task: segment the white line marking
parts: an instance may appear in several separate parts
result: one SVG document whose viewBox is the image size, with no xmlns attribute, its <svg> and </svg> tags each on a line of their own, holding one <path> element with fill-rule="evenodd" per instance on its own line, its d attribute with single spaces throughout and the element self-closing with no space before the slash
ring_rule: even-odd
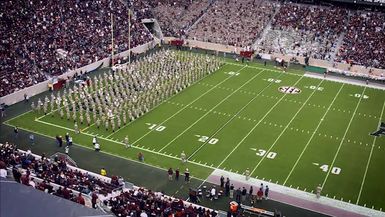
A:
<svg viewBox="0 0 385 217">
<path fill-rule="evenodd" d="M 264 121 L 264 120 L 270 113 L 282 100 L 286 95 L 287 94 L 283 94 L 282 96 L 270 109 L 254 126 L 246 135 L 234 148 L 222 161 L 217 167 L 219 168 L 229 157 L 246 139 L 255 129 L 258 125 Z M 305 77 L 301 76 L 300 79 L 297 80 L 293 86 L 295 86 L 298 82 L 304 78 Z"/>
<path fill-rule="evenodd" d="M 357 204 L 358 204 L 361 196 L 364 184 L 366 180 L 366 177 L 367 173 L 370 163 L 373 151 L 374 148 L 377 140 L 377 137 L 375 136 L 373 141 L 371 149 L 368 160 L 366 166 L 365 172 L 364 175 L 359 192 L 358 197 L 356 203 Z M 382 108 L 381 115 L 379 119 L 379 126 L 381 123 L 384 111 L 385 105 L 385 100 Z"/>
<path fill-rule="evenodd" d="M 297 116 L 302 110 L 305 106 L 307 102 L 311 99 L 313 95 L 318 91 L 315 90 L 317 89 L 313 90 L 311 94 L 310 94 L 306 100 L 294 115 L 286 126 L 281 132 L 274 142 L 273 143 L 266 152 L 267 153 L 269 153 L 272 149 L 277 143 L 281 137 L 286 131 Z M 258 163 L 251 172 L 251 174 L 255 172 L 255 171 L 262 162 L 266 157 L 268 155 L 264 155 L 259 161 Z M 317 86 L 317 88 L 325 81 L 323 80 L 321 80 Z M 298 131 L 298 129 L 295 130 Z"/>
<path fill-rule="evenodd" d="M 221 105 L 224 102 L 243 87 L 249 83 L 260 74 L 264 71 L 262 71 L 255 75 L 246 82 L 239 87 L 230 94 L 228 95 L 224 98 L 212 108 L 203 115 L 188 127 L 184 130 L 168 143 L 163 147 L 158 151 L 160 151 L 164 150 L 166 148 L 171 144 L 177 139 L 190 129 L 201 120 L 207 116 L 210 112 L 214 111 L 214 109 Z M 188 159 L 192 157 L 195 152 L 191 155 L 190 155 Z M 240 72 L 243 68 L 240 70 L 239 70 Z M 205 144 L 204 142 L 203 144 Z"/>
<path fill-rule="evenodd" d="M 207 94 L 220 85 L 228 80 L 234 76 L 232 75 L 231 75 L 211 88 L 203 94 L 194 100 L 189 103 L 181 109 L 173 114 L 173 115 L 168 118 L 159 124 L 160 125 L 164 124 L 166 122 L 178 114 L 198 100 Z M 138 139 L 131 144 L 135 144 L 146 136 L 154 130 L 155 129 L 152 129 Z M 246 66 L 243 67 L 236 72 L 238 72 L 244 69 Z"/>
<path fill-rule="evenodd" d="M 362 93 L 361 92 L 361 97 L 360 97 L 358 102 L 356 106 L 352 116 L 349 122 L 342 139 L 340 143 L 336 153 L 331 164 L 329 168 L 326 176 L 323 182 L 321 187 L 324 188 L 324 186 L 330 174 L 331 170 L 334 166 L 334 164 L 341 148 L 349 129 L 352 122 L 359 106 L 365 92 L 366 88 L 365 86 Z"/>
<path fill-rule="evenodd" d="M 284 182 L 284 186 L 285 185 L 292 173 L 296 167 L 298 163 L 302 157 L 304 153 L 314 137 L 319 128 L 323 122 L 321 121 L 320 121 L 317 126 L 315 130 L 313 132 L 307 143 L 299 156 L 291 170 L 286 178 Z M 342 84 L 339 90 L 333 99 L 331 103 L 322 117 L 321 120 L 324 119 L 332 106 L 340 93 L 345 84 Z M 313 163 L 313 164 L 318 166 L 320 164 L 316 163 Z"/>
</svg>

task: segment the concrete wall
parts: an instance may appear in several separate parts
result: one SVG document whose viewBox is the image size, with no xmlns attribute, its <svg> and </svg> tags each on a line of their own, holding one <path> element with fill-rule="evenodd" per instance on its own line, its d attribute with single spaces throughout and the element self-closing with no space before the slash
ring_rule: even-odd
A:
<svg viewBox="0 0 385 217">
<path fill-rule="evenodd" d="M 4 103 L 7 105 L 11 105 L 24 100 L 24 94 L 27 93 L 30 97 L 41 93 L 48 90 L 48 86 L 49 80 L 45 81 L 37 84 L 23 89 L 8 95 L 4 96 L 0 98 L 0 104 Z M 70 71 L 57 77 L 63 79 L 67 79 L 67 77 L 72 77 L 76 72 L 85 71 L 89 72 L 94 70 L 102 64 L 102 67 L 108 67 L 110 62 L 111 56 L 90 64 L 80 68 Z M 153 41 L 150 42 L 131 49 L 132 53 L 142 53 L 154 47 L 156 43 Z M 128 50 L 115 55 L 114 54 L 114 58 L 121 57 L 125 57 L 129 55 L 129 50 Z"/>
</svg>

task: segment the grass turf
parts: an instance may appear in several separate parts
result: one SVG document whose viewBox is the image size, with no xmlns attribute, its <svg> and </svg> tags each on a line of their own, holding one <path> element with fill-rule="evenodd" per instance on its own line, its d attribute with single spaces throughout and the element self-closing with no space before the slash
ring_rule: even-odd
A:
<svg viewBox="0 0 385 217">
<path fill-rule="evenodd" d="M 33 112 L 29 112 L 8 121 L 7 124 L 52 137 L 70 132 L 75 143 L 92 149 L 92 135 L 98 135 L 102 151 L 125 158 L 136 159 L 138 152 L 144 153 L 145 162 L 163 168 L 178 167 L 183 171 L 187 166 L 193 176 L 204 179 L 216 168 L 222 169 L 242 174 L 248 167 L 252 176 L 283 185 L 311 192 L 319 184 L 323 185 L 323 195 L 380 210 L 385 209 L 385 137 L 374 138 L 368 134 L 378 129 L 379 120 L 384 120 L 385 91 L 305 77 L 301 71 L 292 71 L 286 74 L 276 70 L 270 66 L 265 67 L 255 64 L 248 66 L 229 62 L 216 72 L 167 100 L 145 115 L 114 132 L 98 129 L 94 126 L 81 125 L 82 134 L 74 135 L 73 122 L 59 119 L 58 114 L 42 116 Z M 283 86 L 294 86 L 302 91 L 298 94 L 284 94 L 277 90 Z M 126 149 L 122 142 L 126 134 L 134 147 Z M 189 163 L 182 164 L 179 157 L 183 150 L 189 158 Z"/>
</svg>

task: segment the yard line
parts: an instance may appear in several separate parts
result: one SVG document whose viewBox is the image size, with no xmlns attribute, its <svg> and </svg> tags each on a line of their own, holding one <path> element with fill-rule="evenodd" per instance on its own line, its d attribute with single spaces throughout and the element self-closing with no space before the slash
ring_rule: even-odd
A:
<svg viewBox="0 0 385 217">
<path fill-rule="evenodd" d="M 197 98 L 186 105 L 178 111 L 176 112 L 168 118 L 159 124 L 157 125 L 161 125 L 163 124 L 181 112 L 197 101 L 204 96 L 220 85 L 228 80 L 234 76 L 235 75 L 231 75 L 225 79 L 211 88 L 203 94 Z M 153 131 L 155 130 L 153 129 L 152 129 L 146 133 L 131 144 L 135 144 L 146 136 Z M 245 66 L 243 67 L 236 72 L 239 72 L 245 68 L 247 67 Z"/>
<path fill-rule="evenodd" d="M 145 148 L 139 146 L 131 145 L 131 148 L 134 148 L 142 151 L 146 151 L 151 153 L 160 155 L 166 157 L 174 159 L 180 161 L 180 159 L 181 158 L 170 155 L 162 153 Z M 65 129 L 74 132 L 74 130 L 69 128 L 54 124 L 47 122 L 45 122 L 40 120 L 36 120 L 37 122 L 55 127 Z M 98 138 L 101 140 L 109 141 L 110 142 L 121 145 L 125 145 L 123 142 L 117 141 L 100 136 Z M 211 169 L 216 169 L 215 167 L 199 163 L 195 162 L 189 162 L 189 163 L 204 167 Z M 45 134 L 40 133 L 36 131 L 31 130 L 20 127 L 19 128 L 21 129 L 52 138 L 54 138 Z M 81 132 L 80 134 L 86 135 L 92 137 L 95 135 L 89 133 Z M 9 126 L 14 127 L 14 126 L 10 124 L 5 124 Z M 86 146 L 85 146 L 83 147 L 88 147 Z"/>
<path fill-rule="evenodd" d="M 287 94 L 283 94 L 282 96 L 270 109 L 254 126 L 246 135 L 236 146 L 222 161 L 217 167 L 217 168 L 221 168 L 220 167 L 229 157 L 243 142 L 255 129 L 258 125 L 264 121 L 264 120 L 277 105 L 283 100 L 286 95 Z M 303 76 L 301 76 L 300 79 L 299 79 L 292 85 L 290 86 L 294 86 L 305 77 Z"/>
<path fill-rule="evenodd" d="M 246 85 L 251 82 L 255 78 L 263 72 L 263 70 L 261 71 L 255 75 L 250 79 L 242 85 L 240 86 L 230 94 L 228 95 L 218 103 L 212 108 L 209 110 L 203 115 L 188 127 L 173 139 L 162 148 L 158 151 L 160 152 L 166 148 L 173 142 L 181 136 L 190 129 L 197 123 L 205 117 L 210 113 L 216 108 L 229 98 L 239 90 Z"/>
<path fill-rule="evenodd" d="M 274 83 L 272 82 L 271 82 L 258 93 L 246 104 L 237 112 L 224 124 L 211 135 L 200 147 L 189 156 L 188 160 L 190 159 L 204 147 L 208 142 L 211 139 L 225 127 L 235 118 L 251 103 L 259 96 L 269 87 Z M 281 77 L 282 73 L 277 77 L 277 78 Z M 239 117 L 241 117 L 240 115 Z"/>
<path fill-rule="evenodd" d="M 175 94 L 170 97 L 166 99 L 154 107 L 149 110 L 150 111 L 145 114 L 147 114 L 151 111 L 158 107 L 179 94 Z M 124 126 L 116 131 L 107 136 L 107 138 L 111 137 L 112 135 L 116 133 L 120 130 L 126 127 L 137 120 L 138 119 L 140 118 L 137 118 L 135 119 L 125 126 Z M 189 86 L 190 87 L 196 84 L 199 84 L 200 81 L 208 77 L 208 75 L 200 79 L 196 81 L 196 82 Z M 199 98 L 203 96 L 212 90 L 213 89 L 209 89 L 208 91 L 199 97 Z M 226 62 L 222 67 L 228 64 Z M 224 81 L 228 79 L 228 78 L 226 79 L 220 83 L 220 84 L 224 82 Z M 133 144 L 138 141 L 134 141 L 136 142 L 132 143 Z M 152 131 L 151 129 L 150 133 Z M 216 84 L 215 86 L 217 86 Z"/>
<path fill-rule="evenodd" d="M 311 98 L 317 91 L 317 89 L 324 81 L 325 80 L 321 80 L 321 81 L 306 100 L 302 105 L 291 119 L 284 129 L 283 129 L 279 135 L 270 147 L 266 152 L 267 153 L 269 153 L 279 140 L 281 137 L 286 131 L 290 125 L 297 116 L 300 113 L 307 103 Z M 258 167 L 266 157 L 268 155 L 264 155 L 260 160 L 256 166 L 253 169 L 250 174 L 253 174 Z"/>
<path fill-rule="evenodd" d="M 311 142 L 316 134 L 320 126 L 323 122 L 324 119 L 332 106 L 340 93 L 345 84 L 343 83 L 340 88 L 339 90 L 333 99 L 331 103 L 322 117 L 318 124 L 316 128 L 313 132 L 307 143 L 301 153 L 291 170 L 285 180 L 283 184 L 284 185 L 285 185 L 287 181 L 290 177 L 292 173 L 296 167 L 298 163 L 302 157 L 308 146 Z"/>
<path fill-rule="evenodd" d="M 145 165 L 149 167 L 155 168 L 166 171 L 169 169 L 167 168 L 163 168 L 159 166 L 151 165 L 151 164 L 135 160 L 125 157 L 115 154 L 101 150 L 100 152 L 108 155 L 116 157 L 122 159 Z M 35 133 L 37 135 L 43 136 L 48 138 L 53 139 L 53 137 L 39 132 L 23 128 L 24 127 L 19 127 L 19 129 L 29 132 Z M 94 149 L 88 146 L 81 145 L 79 144 L 73 143 L 73 145 L 86 149 L 90 150 L 94 150 Z M 205 181 L 202 179 L 197 177 L 191 176 L 194 179 L 200 180 L 201 181 Z M 15 127 L 11 124 L 7 123 L 5 125 L 9 126 L 10 127 Z M 41 122 L 46 123 L 46 122 L 41 121 Z"/>
<path fill-rule="evenodd" d="M 359 106 L 364 94 L 367 87 L 365 87 L 357 104 L 352 116 L 350 120 L 343 136 L 336 153 L 331 164 L 329 168 L 326 176 L 321 186 L 323 188 L 330 174 L 331 170 L 334 166 L 335 161 L 341 148 L 346 136 L 352 122 Z"/>
<path fill-rule="evenodd" d="M 377 137 L 375 136 L 373 141 L 370 153 L 366 167 L 364 175 L 359 192 L 359 194 L 356 203 L 358 205 L 360 199 L 364 184 L 366 180 L 366 177 L 367 173 L 370 163 L 374 147 L 375 147 L 375 142 L 376 144 Z M 379 126 L 381 123 L 384 111 L 385 105 L 385 100 L 382 108 L 381 115 L 379 119 Z"/>
<path fill-rule="evenodd" d="M 96 124 L 94 123 L 96 122 L 93 123 L 90 125 L 82 129 L 81 130 L 81 131 L 85 131 L 86 130 Z"/>
</svg>

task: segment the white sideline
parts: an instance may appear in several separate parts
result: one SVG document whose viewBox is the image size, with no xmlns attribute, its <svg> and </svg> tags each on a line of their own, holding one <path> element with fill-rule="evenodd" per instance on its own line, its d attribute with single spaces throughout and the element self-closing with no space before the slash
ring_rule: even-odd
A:
<svg viewBox="0 0 385 217">
<path fill-rule="evenodd" d="M 271 192 L 277 192 L 288 196 L 305 200 L 311 202 L 335 208 L 340 209 L 359 214 L 368 216 L 377 217 L 384 217 L 385 213 L 374 209 L 369 208 L 338 200 L 326 197 L 320 196 L 322 197 L 317 199 L 315 194 L 295 189 L 277 184 L 259 179 L 251 177 L 247 181 L 244 175 L 234 173 L 219 169 L 215 169 L 210 176 L 216 176 L 221 177 L 219 176 L 229 177 L 230 180 L 239 182 L 245 185 L 258 185 L 263 182 L 264 186 L 268 185 Z M 301 208 L 310 210 L 319 213 L 319 211 L 310 209 L 305 207 L 299 207 Z"/>
<path fill-rule="evenodd" d="M 377 138 L 378 137 L 374 137 L 374 138 L 371 149 L 368 160 L 365 171 L 363 179 L 361 183 L 359 194 L 357 199 L 356 204 L 358 204 L 360 199 L 364 184 L 366 180 L 366 177 L 369 166 L 371 159 L 373 151 Z M 379 119 L 379 126 L 381 123 L 384 111 L 385 105 L 385 100 L 382 108 L 381 115 Z"/>
<path fill-rule="evenodd" d="M 360 81 L 356 79 L 347 78 L 343 77 L 339 77 L 331 75 L 328 75 L 324 78 L 323 75 L 306 72 L 305 75 L 306 77 L 318 79 L 323 79 L 330 81 L 347 84 L 358 86 L 367 87 L 381 90 L 385 90 L 385 85 L 383 85 L 375 83 L 369 81 L 369 84 L 366 84 L 365 81 Z"/>
</svg>

